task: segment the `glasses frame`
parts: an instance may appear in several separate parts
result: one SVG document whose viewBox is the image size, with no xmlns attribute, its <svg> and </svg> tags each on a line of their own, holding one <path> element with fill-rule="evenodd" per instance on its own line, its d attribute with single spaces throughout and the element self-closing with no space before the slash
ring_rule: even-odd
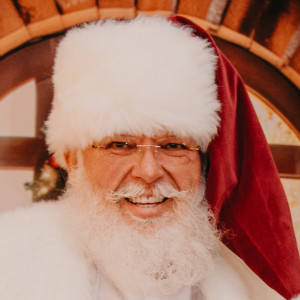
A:
<svg viewBox="0 0 300 300">
<path fill-rule="evenodd" d="M 124 142 L 125 146 L 126 145 L 134 146 L 139 152 L 146 148 L 154 148 L 156 153 L 157 152 L 164 146 L 159 145 L 145 144 L 143 144 L 131 145 L 130 143 Z M 180 143 L 186 147 L 187 148 L 183 150 L 194 151 L 199 151 L 202 149 L 198 146 L 199 147 L 187 147 L 185 143 Z M 101 146 L 91 145 L 92 148 L 97 149 L 101 149 L 108 150 L 111 149 L 106 146 Z"/>
</svg>

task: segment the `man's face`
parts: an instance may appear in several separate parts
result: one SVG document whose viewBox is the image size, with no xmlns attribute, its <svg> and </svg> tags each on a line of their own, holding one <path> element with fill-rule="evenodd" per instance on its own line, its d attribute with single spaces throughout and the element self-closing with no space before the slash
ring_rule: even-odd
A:
<svg viewBox="0 0 300 300">
<path fill-rule="evenodd" d="M 94 191 L 99 191 L 115 192 L 126 188 L 132 184 L 139 184 L 144 187 L 143 194 L 137 198 L 133 197 L 125 197 L 119 200 L 120 210 L 125 214 L 141 218 L 147 218 L 158 217 L 171 210 L 173 205 L 173 201 L 172 197 L 160 199 L 153 199 L 154 195 L 152 189 L 158 184 L 168 184 L 179 191 L 184 191 L 194 189 L 199 186 L 201 177 L 199 152 L 186 150 L 185 146 L 193 149 L 198 146 L 191 139 L 182 139 L 167 135 L 163 135 L 153 138 L 142 136 L 135 137 L 131 136 L 116 136 L 106 138 L 94 144 L 95 148 L 91 146 L 87 148 L 83 151 L 83 162 L 89 183 Z M 161 145 L 161 149 L 150 146 L 137 147 L 131 148 L 135 145 Z"/>
<path fill-rule="evenodd" d="M 204 183 L 201 184 L 200 157 L 197 150 L 197 145 L 191 140 L 162 135 L 151 138 L 143 136 L 136 137 L 114 136 L 95 143 L 76 156 L 75 152 L 65 156 L 69 166 L 70 186 L 65 195 L 71 219 L 69 223 L 73 224 L 94 260 L 95 265 L 106 274 L 126 299 L 142 298 L 151 296 L 176 294 L 181 288 L 201 282 L 210 272 L 214 264 L 213 257 L 217 239 L 214 225 L 210 222 L 213 218 L 204 197 Z"/>
</svg>

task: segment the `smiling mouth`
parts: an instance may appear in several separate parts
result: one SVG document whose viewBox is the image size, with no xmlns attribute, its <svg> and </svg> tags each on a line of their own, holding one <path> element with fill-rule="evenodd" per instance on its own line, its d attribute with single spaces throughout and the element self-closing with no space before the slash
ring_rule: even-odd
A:
<svg viewBox="0 0 300 300">
<path fill-rule="evenodd" d="M 145 200 L 145 198 L 140 201 L 134 199 L 128 198 L 130 197 L 126 197 L 123 199 L 130 203 L 134 205 L 142 206 L 145 207 L 149 207 L 161 204 L 168 200 L 169 199 L 168 197 L 164 197 L 161 201 L 157 201 L 152 198 Z"/>
</svg>

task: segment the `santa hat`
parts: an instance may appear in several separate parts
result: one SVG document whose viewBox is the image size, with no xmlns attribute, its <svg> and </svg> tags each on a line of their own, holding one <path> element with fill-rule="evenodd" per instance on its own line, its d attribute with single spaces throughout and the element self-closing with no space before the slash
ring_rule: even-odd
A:
<svg viewBox="0 0 300 300">
<path fill-rule="evenodd" d="M 188 136 L 194 138 L 204 151 L 208 149 L 210 165 L 207 181 L 207 198 L 216 216 L 220 228 L 230 233 L 224 236 L 223 242 L 246 262 L 250 268 L 268 284 L 286 298 L 290 299 L 300 293 L 300 262 L 288 205 L 273 161 L 266 141 L 242 81 L 237 72 L 217 47 L 211 37 L 203 30 L 185 18 L 173 17 L 169 21 L 159 18 L 139 18 L 129 22 L 118 23 L 113 21 L 101 22 L 74 29 L 69 32 L 58 47 L 54 70 L 54 97 L 53 108 L 47 123 L 48 128 L 47 139 L 50 151 L 54 153 L 60 164 L 65 167 L 63 154 L 71 149 L 85 148 L 93 142 L 114 134 L 153 135 L 161 131 L 167 131 L 180 136 Z"/>
<path fill-rule="evenodd" d="M 210 167 L 207 180 L 207 198 L 217 218 L 220 229 L 226 230 L 228 234 L 224 234 L 223 242 L 234 252 L 263 280 L 286 299 L 290 299 L 300 294 L 300 260 L 288 204 L 269 148 L 243 82 L 236 70 L 216 45 L 211 36 L 198 26 L 185 18 L 179 17 L 172 18 L 175 23 L 193 28 L 193 34 L 201 39 L 208 39 L 218 57 L 216 76 L 216 82 L 218 86 L 218 97 L 222 106 L 220 127 L 217 136 L 208 147 L 208 153 L 210 161 Z"/>
<path fill-rule="evenodd" d="M 215 81 L 216 56 L 208 41 L 191 36 L 189 28 L 177 25 L 163 18 L 141 18 L 120 24 L 112 20 L 83 26 L 69 31 L 58 47 L 54 68 L 54 95 L 53 108 L 47 123 L 47 140 L 50 150 L 61 165 L 65 166 L 64 153 L 73 149 L 83 149 L 94 142 L 115 134 L 127 134 L 152 136 L 160 132 L 167 131 L 180 137 L 192 137 L 204 152 L 217 130 L 219 119 L 218 112 L 220 108 Z"/>
</svg>

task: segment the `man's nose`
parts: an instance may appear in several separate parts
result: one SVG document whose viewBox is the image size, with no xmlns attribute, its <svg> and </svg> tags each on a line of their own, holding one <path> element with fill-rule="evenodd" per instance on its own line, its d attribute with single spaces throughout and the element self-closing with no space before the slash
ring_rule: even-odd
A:
<svg viewBox="0 0 300 300">
<path fill-rule="evenodd" d="M 156 151 L 148 148 L 149 149 L 143 149 L 137 153 L 136 161 L 131 173 L 134 178 L 139 178 L 148 184 L 153 183 L 164 175 L 164 171 L 159 160 L 156 157 Z"/>
</svg>

